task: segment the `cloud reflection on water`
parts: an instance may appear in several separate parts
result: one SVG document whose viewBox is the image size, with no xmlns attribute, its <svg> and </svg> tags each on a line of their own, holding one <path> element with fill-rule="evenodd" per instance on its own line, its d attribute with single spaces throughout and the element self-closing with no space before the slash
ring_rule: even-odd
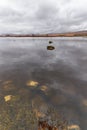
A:
<svg viewBox="0 0 87 130">
<path fill-rule="evenodd" d="M 79 124 L 81 128 L 86 130 L 87 109 L 86 111 L 85 107 L 87 96 L 87 81 L 85 76 L 85 80 L 84 81 L 84 77 L 87 73 L 87 59 L 83 57 L 87 57 L 87 53 L 85 50 L 87 49 L 87 45 L 85 40 L 71 40 L 67 39 L 63 40 L 64 39 L 57 40 L 59 39 L 53 39 L 56 50 L 48 52 L 46 48 L 48 43 L 49 38 L 48 40 L 40 39 L 36 39 L 38 40 L 32 39 L 26 39 L 23 41 L 20 39 L 13 41 L 13 39 L 2 39 L 0 42 L 1 47 L 0 50 L 1 50 L 0 57 L 1 61 L 0 68 L 0 77 L 1 83 L 0 81 L 1 88 L 0 88 L 3 95 L 11 95 L 18 94 L 23 96 L 21 100 L 30 99 L 35 100 L 37 102 L 38 106 L 40 102 L 45 102 L 51 104 L 61 110 L 61 112 L 64 112 L 66 116 L 71 122 Z M 37 86 L 38 84 L 38 87 L 34 87 L 33 91 L 30 86 L 29 88 L 26 83 L 28 83 L 28 85 L 32 86 L 32 82 L 29 81 L 33 81 L 33 86 Z M 14 90 L 9 88 L 13 88 L 11 87 L 15 88 Z M 8 93 L 6 90 L 8 87 Z M 12 82 L 8 81 L 11 80 Z M 39 102 L 40 99 L 41 101 Z"/>
</svg>

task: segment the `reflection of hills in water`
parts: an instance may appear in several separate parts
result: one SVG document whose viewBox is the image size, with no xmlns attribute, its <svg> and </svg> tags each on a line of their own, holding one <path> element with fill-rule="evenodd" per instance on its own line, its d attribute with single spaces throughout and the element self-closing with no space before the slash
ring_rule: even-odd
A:
<svg viewBox="0 0 87 130">
<path fill-rule="evenodd" d="M 9 119 L 9 115 L 7 115 L 5 119 L 6 119 L 13 124 L 14 124 L 13 119 L 17 121 L 15 127 L 16 128 L 20 123 L 21 130 L 23 126 L 28 126 L 29 122 L 28 123 L 26 119 L 24 119 L 25 115 L 28 120 L 29 118 L 26 113 L 33 113 L 29 111 L 25 112 L 25 110 L 32 110 L 27 107 L 28 105 L 31 106 L 34 104 L 34 107 L 39 109 L 42 111 L 46 112 L 48 106 L 53 106 L 58 114 L 56 115 L 60 115 L 63 117 L 68 120 L 70 130 L 81 127 L 82 130 L 86 128 L 86 120 L 87 114 L 86 116 L 87 110 L 86 111 L 87 103 L 87 93 L 86 89 L 87 83 L 86 78 L 84 77 L 84 73 L 86 76 L 87 64 L 86 59 L 87 53 L 86 49 L 85 49 L 87 44 L 84 43 L 84 41 L 82 45 L 82 41 L 78 40 L 72 41 L 74 40 L 63 40 L 65 39 L 59 40 L 55 40 L 52 44 L 56 49 L 50 53 L 50 51 L 46 50 L 47 43 L 48 40 L 41 39 L 37 40 L 33 39 L 34 40 L 26 39 L 17 39 L 14 41 L 11 39 L 6 40 L 0 42 L 5 44 L 0 44 L 0 51 L 2 55 L 0 55 L 0 104 L 1 108 L 0 109 L 0 113 L 6 113 L 1 115 L 6 115 L 8 111 L 10 115 L 10 121 Z M 13 126 L 9 126 L 10 130 L 14 130 L 10 128 Z M 4 126 L 3 124 L 2 129 L 3 130 Z M 38 113 L 39 115 L 43 113 Z M 3 119 L 3 123 L 4 125 L 4 121 Z M 31 121 L 32 123 L 33 125 L 33 121 Z M 7 43 L 8 40 L 8 45 Z M 15 115 L 13 114 L 16 113 Z M 23 115 L 21 114 L 24 113 Z M 22 119 L 24 120 L 19 120 Z"/>
</svg>

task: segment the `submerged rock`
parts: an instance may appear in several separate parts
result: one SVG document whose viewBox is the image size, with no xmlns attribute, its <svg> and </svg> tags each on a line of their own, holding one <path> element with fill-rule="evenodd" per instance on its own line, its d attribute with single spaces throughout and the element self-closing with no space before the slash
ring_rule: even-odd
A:
<svg viewBox="0 0 87 130">
<path fill-rule="evenodd" d="M 41 91 L 46 92 L 48 89 L 48 87 L 44 85 L 42 86 L 41 87 Z"/>
<path fill-rule="evenodd" d="M 12 96 L 13 95 L 8 95 L 4 97 L 5 102 L 7 102 L 11 100 Z"/>
<path fill-rule="evenodd" d="M 37 87 L 37 86 L 39 83 L 35 81 L 27 81 L 26 85 L 32 87 Z"/>
<path fill-rule="evenodd" d="M 68 125 L 68 130 L 81 130 L 79 126 L 77 125 L 70 125 L 69 127 Z"/>
</svg>

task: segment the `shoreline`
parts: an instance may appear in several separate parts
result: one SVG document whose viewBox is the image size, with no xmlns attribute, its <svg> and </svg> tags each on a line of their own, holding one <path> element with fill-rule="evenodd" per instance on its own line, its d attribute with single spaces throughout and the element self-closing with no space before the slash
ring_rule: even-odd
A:
<svg viewBox="0 0 87 130">
<path fill-rule="evenodd" d="M 62 37 L 60 38 L 65 37 L 82 37 L 87 38 L 87 36 L 0 36 L 1 38 L 4 37 L 4 38 L 7 37 L 13 37 L 17 38 L 24 37 L 31 37 L 29 38 L 35 37 L 39 38 L 40 37 L 45 37 L 43 38 L 52 37 Z"/>
<path fill-rule="evenodd" d="M 87 37 L 87 32 L 73 32 L 71 33 L 59 33 L 45 34 L 0 34 L 0 37 Z"/>
</svg>

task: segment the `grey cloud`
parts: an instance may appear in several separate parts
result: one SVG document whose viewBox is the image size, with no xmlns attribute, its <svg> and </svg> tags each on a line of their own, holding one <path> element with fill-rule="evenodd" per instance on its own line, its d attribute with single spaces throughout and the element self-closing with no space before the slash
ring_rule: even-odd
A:
<svg viewBox="0 0 87 130">
<path fill-rule="evenodd" d="M 45 4 L 47 5 L 43 4 L 45 5 L 41 5 L 37 11 L 36 14 L 38 19 L 43 20 L 50 19 L 51 17 L 51 19 L 55 17 L 57 14 L 58 10 L 59 9 L 54 7 L 56 6 L 49 5 Z"/>
<path fill-rule="evenodd" d="M 17 1 L 18 0 L 9 0 L 8 4 L 4 2 L 7 0 L 4 0 L 3 6 L 2 7 L 2 2 L 0 2 L 0 33 L 8 32 L 12 33 L 16 32 L 23 33 L 40 33 L 63 32 L 79 30 L 87 29 L 86 24 L 87 19 L 87 15 L 86 0 L 80 1 L 82 0 L 78 0 L 77 4 L 75 0 L 59 0 L 61 1 L 55 0 L 47 0 L 41 1 L 43 0 L 38 0 L 38 2 L 34 0 L 30 1 L 31 0 L 24 0 L 26 1 L 21 0 Z"/>
</svg>

